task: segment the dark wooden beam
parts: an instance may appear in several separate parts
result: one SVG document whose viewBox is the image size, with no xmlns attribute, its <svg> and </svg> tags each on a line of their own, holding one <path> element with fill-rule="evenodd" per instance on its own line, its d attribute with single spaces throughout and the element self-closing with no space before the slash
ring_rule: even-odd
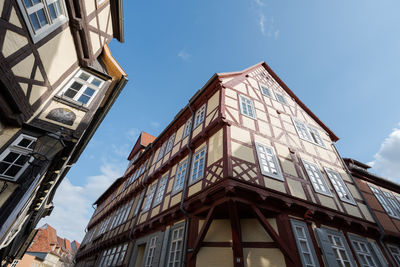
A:
<svg viewBox="0 0 400 267">
<path fill-rule="evenodd" d="M 278 246 L 284 255 L 286 257 L 290 259 L 292 263 L 296 263 L 296 261 L 291 257 L 293 257 L 288 247 L 275 231 L 267 220 L 262 213 L 259 208 L 253 205 L 251 205 L 251 207 L 254 212 L 255 213 L 258 220 L 270 236 L 278 245 Z"/>
<path fill-rule="evenodd" d="M 212 206 L 209 211 L 207 215 L 206 219 L 198 236 L 194 245 L 192 255 L 190 256 L 190 260 L 194 259 L 200 249 L 201 245 L 201 243 L 204 239 L 206 234 L 207 233 L 212 221 L 213 221 L 215 206 Z"/>
<path fill-rule="evenodd" d="M 236 267 L 240 267 L 244 266 L 243 251 L 243 249 L 241 245 L 242 239 L 241 235 L 240 218 L 239 216 L 236 202 L 230 200 L 228 203 L 229 216 L 231 225 L 232 237 L 233 260 L 233 266 Z"/>
</svg>

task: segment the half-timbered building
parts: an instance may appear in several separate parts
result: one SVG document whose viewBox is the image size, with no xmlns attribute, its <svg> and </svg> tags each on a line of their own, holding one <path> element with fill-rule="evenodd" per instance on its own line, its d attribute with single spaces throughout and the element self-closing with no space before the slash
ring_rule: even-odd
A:
<svg viewBox="0 0 400 267">
<path fill-rule="evenodd" d="M 128 158 L 130 163 L 123 177 L 117 179 L 113 184 L 96 202 L 97 207 L 87 227 L 87 232 L 76 257 L 77 266 L 198 266 L 248 266 L 387 266 L 386 253 L 379 241 L 380 231 L 367 205 L 334 145 L 338 138 L 280 79 L 264 62 L 239 72 L 215 74 L 189 101 L 160 135 L 152 141 L 141 144 L 142 134 Z"/>
<path fill-rule="evenodd" d="M 113 57 L 108 46 L 109 42 L 114 38 L 122 42 L 124 38 L 123 27 L 122 0 L 1 0 L 0 5 L 0 258 L 1 264 L 22 256 L 34 235 L 34 228 L 41 218 L 51 213 L 53 207 L 52 200 L 56 189 L 67 172 L 76 161 L 100 123 L 127 82 L 127 75 Z"/>
<path fill-rule="evenodd" d="M 393 265 L 400 266 L 400 185 L 394 182 L 376 175 L 368 171 L 371 167 L 356 160 L 347 158 L 344 160 L 362 193 L 363 198 L 368 204 L 372 212 L 372 214 L 380 229 L 380 241 Z"/>
</svg>

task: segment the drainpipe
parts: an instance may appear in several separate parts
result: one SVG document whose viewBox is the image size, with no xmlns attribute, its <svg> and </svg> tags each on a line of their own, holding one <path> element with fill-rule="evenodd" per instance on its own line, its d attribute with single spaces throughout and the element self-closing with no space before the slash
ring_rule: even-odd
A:
<svg viewBox="0 0 400 267">
<path fill-rule="evenodd" d="M 385 235 L 384 230 L 382 226 L 378 220 L 375 214 L 364 196 L 355 180 L 347 166 L 343 159 L 340 155 L 335 145 L 332 142 L 332 146 L 340 159 L 345 168 L 347 174 L 348 174 L 356 188 L 360 195 L 361 195 L 362 199 L 366 204 L 367 208 L 377 225 L 380 233 L 379 242 L 380 244 L 383 248 L 385 252 L 389 257 L 388 260 L 391 266 L 396 266 L 390 257 L 391 255 L 388 250 L 384 244 L 383 239 Z"/>
<path fill-rule="evenodd" d="M 183 259 L 183 266 L 186 266 L 187 244 L 188 232 L 188 227 L 190 222 L 190 218 L 189 214 L 185 209 L 183 203 L 184 205 L 185 196 L 186 196 L 189 179 L 190 178 L 191 166 L 193 151 L 190 146 L 191 141 L 192 137 L 192 133 L 194 122 L 195 113 L 194 112 L 191 106 L 191 102 L 189 101 L 188 107 L 192 115 L 191 122 L 190 130 L 188 138 L 188 141 L 186 145 L 189 151 L 188 158 L 187 168 L 182 192 L 182 196 L 180 205 L 180 209 L 184 214 L 186 218 L 184 233 L 183 251 L 182 255 Z"/>
</svg>

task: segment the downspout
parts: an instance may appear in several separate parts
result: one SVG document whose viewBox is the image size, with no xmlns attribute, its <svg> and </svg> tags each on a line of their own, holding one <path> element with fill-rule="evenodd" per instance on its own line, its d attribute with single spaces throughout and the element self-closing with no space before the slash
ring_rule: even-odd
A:
<svg viewBox="0 0 400 267">
<path fill-rule="evenodd" d="M 335 145 L 336 144 L 331 143 L 336 153 L 340 159 L 345 168 L 347 174 L 348 174 L 356 188 L 360 195 L 361 195 L 362 199 L 366 204 L 367 208 L 377 225 L 380 233 L 379 242 L 382 247 L 389 258 L 388 259 L 390 265 L 395 266 L 396 266 L 390 257 L 391 255 L 388 250 L 384 244 L 383 239 L 385 235 L 384 230 L 382 226 L 378 220 L 376 216 L 359 187 L 351 173 L 343 159 L 340 155 Z"/>
<path fill-rule="evenodd" d="M 191 106 L 191 102 L 189 101 L 188 107 L 192 115 L 191 122 L 190 130 L 187 143 L 186 145 L 189 151 L 188 158 L 187 168 L 183 187 L 182 196 L 180 205 L 180 209 L 184 214 L 186 218 L 184 233 L 183 254 L 182 252 L 183 262 L 183 266 L 186 266 L 187 244 L 188 232 L 188 227 L 190 222 L 190 218 L 189 214 L 185 209 L 183 204 L 186 196 L 188 183 L 189 181 L 191 170 L 191 166 L 193 151 L 190 146 L 191 141 L 192 137 L 192 133 L 194 122 L 195 113 L 194 112 Z"/>
<path fill-rule="evenodd" d="M 138 214 L 136 214 L 136 217 L 130 232 L 129 237 L 130 240 L 133 241 L 133 246 L 137 240 L 133 239 L 133 231 L 137 224 L 138 219 L 139 217 L 139 213 L 142 207 L 143 201 L 146 193 L 147 192 L 143 191 L 142 195 L 139 200 L 138 205 L 140 205 L 138 209 Z M 149 172 L 148 173 L 149 166 L 146 167 L 146 172 L 145 176 L 142 180 L 141 184 L 143 189 L 145 190 L 146 188 L 145 183 L 144 183 L 148 176 Z M 148 163 L 150 165 L 154 156 L 155 151 L 154 153 L 153 142 L 152 144 L 151 142 L 150 147 L 152 151 L 152 154 Z"/>
</svg>

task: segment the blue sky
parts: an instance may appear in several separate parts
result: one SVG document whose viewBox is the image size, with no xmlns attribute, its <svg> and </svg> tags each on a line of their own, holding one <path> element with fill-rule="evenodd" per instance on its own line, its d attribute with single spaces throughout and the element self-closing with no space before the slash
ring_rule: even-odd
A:
<svg viewBox="0 0 400 267">
<path fill-rule="evenodd" d="M 76 165 L 71 169 L 55 197 L 55 208 L 52 215 L 45 220 L 58 229 L 60 235 L 79 240 L 83 238 L 85 227 L 93 211 L 91 204 L 115 178 L 121 175 L 127 165 L 127 156 L 141 130 L 157 136 L 198 89 L 216 72 L 227 72 L 241 70 L 264 60 L 314 113 L 340 137 L 337 146 L 342 156 L 351 157 L 374 166 L 373 172 L 400 182 L 400 118 L 398 77 L 400 69 L 400 2 L 388 0 L 374 1 L 369 0 L 337 1 L 312 0 L 296 1 L 250 0 L 188 1 L 132 1 L 124 0 L 125 22 L 125 43 L 111 42 L 112 53 L 126 71 L 130 80 Z"/>
</svg>

